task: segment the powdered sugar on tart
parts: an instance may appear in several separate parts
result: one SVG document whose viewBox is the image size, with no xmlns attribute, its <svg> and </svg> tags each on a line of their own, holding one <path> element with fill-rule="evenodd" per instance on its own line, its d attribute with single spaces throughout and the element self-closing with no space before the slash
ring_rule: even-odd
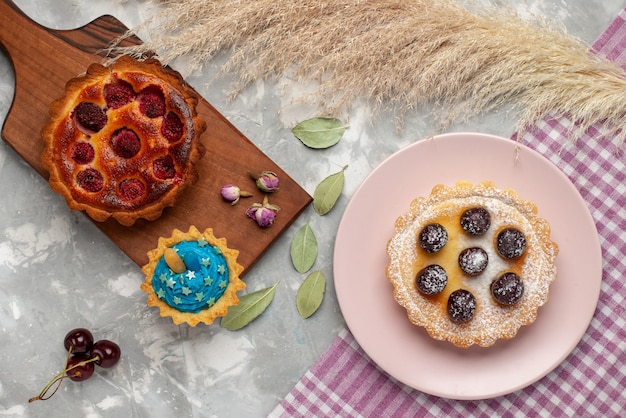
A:
<svg viewBox="0 0 626 418">
<path fill-rule="evenodd" d="M 548 301 L 550 285 L 556 277 L 555 259 L 559 248 L 550 238 L 550 228 L 546 220 L 539 217 L 534 203 L 521 199 L 514 190 L 497 188 L 492 182 L 487 181 L 474 185 L 466 181 L 460 181 L 452 187 L 436 185 L 429 196 L 416 198 L 411 204 L 410 211 L 396 220 L 394 236 L 388 242 L 387 251 L 390 259 L 386 275 L 394 287 L 394 296 L 397 302 L 406 309 L 409 320 L 416 325 L 424 327 L 431 337 L 440 340 L 447 340 L 460 347 L 468 347 L 474 344 L 490 346 L 500 339 L 509 339 L 515 336 L 521 326 L 531 324 L 536 319 L 538 308 Z M 416 275 L 433 264 L 444 269 L 448 281 L 442 291 L 434 294 L 425 294 L 416 283 Z M 419 234 L 429 225 L 437 225 L 443 228 L 448 237 L 440 249 L 433 251 L 425 244 L 420 246 Z M 489 224 L 486 230 L 475 215 L 473 225 L 462 227 L 461 216 L 468 209 L 477 210 L 488 212 Z M 497 282 L 500 302 L 492 294 L 492 283 L 504 274 L 508 276 Z M 506 230 L 499 240 L 508 242 L 509 247 L 498 250 L 498 235 Z M 460 306 L 448 308 L 450 296 L 459 298 Z M 524 285 L 522 290 L 514 277 L 518 277 Z"/>
</svg>

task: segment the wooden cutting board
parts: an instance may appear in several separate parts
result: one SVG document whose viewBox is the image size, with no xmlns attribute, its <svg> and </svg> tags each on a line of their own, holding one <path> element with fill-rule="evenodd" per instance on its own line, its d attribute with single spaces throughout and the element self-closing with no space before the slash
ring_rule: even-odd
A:
<svg viewBox="0 0 626 418">
<path fill-rule="evenodd" d="M 173 229 L 187 230 L 190 225 L 195 225 L 198 229 L 213 228 L 215 236 L 227 238 L 228 246 L 240 250 L 239 261 L 247 271 L 296 218 L 312 200 L 311 196 L 206 101 L 201 98 L 197 111 L 207 124 L 207 129 L 200 139 L 207 151 L 199 164 L 198 170 L 200 179 L 185 191 L 182 198 L 175 207 L 166 209 L 162 217 L 152 222 L 141 220 L 131 227 L 124 227 L 112 219 L 102 223 L 94 222 L 118 247 L 140 266 L 147 262 L 147 251 L 155 247 L 159 236 L 170 236 Z M 99 52 L 128 28 L 112 16 L 103 16 L 80 28 L 72 30 L 50 30 L 29 19 L 11 0 L 0 0 L 0 43 L 9 57 L 15 72 L 15 97 L 2 129 L 2 137 L 22 158 L 46 179 L 48 175 L 41 166 L 40 157 L 44 145 L 39 132 L 47 121 L 49 103 L 63 95 L 65 83 L 70 79 L 84 72 L 92 62 L 103 62 Z M 279 175 L 281 189 L 270 195 L 270 202 L 281 208 L 274 224 L 267 228 L 261 228 L 244 214 L 250 203 L 262 201 L 263 194 L 257 190 L 247 171 L 271 170 Z M 254 192 L 255 197 L 243 199 L 235 207 L 221 200 L 219 192 L 222 185 L 234 183 L 244 189 Z M 132 38 L 127 44 L 141 42 Z"/>
</svg>

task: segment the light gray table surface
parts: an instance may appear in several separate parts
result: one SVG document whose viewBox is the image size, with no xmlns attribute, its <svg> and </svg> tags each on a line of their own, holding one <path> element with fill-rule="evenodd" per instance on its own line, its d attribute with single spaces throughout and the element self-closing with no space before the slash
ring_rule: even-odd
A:
<svg viewBox="0 0 626 418">
<path fill-rule="evenodd" d="M 257 82 L 231 103 L 226 98 L 227 86 L 208 82 L 217 65 L 210 65 L 201 73 L 187 75 L 187 81 L 241 131 L 311 194 L 321 179 L 349 163 L 344 191 L 335 210 L 321 218 L 309 206 L 245 277 L 250 292 L 280 281 L 273 303 L 263 315 L 241 331 L 231 332 L 216 326 L 177 326 L 146 306 L 144 293 L 138 287 L 144 278 L 139 267 L 103 235 L 83 214 L 70 211 L 61 197 L 52 192 L 47 183 L 4 142 L 0 142 L 0 367 L 0 416 L 62 417 L 258 417 L 267 415 L 316 360 L 345 325 L 333 286 L 333 247 L 337 228 L 349 199 L 368 174 L 389 155 L 438 131 L 425 111 L 409 115 L 405 128 L 399 133 L 392 122 L 382 118 L 371 122 L 358 105 L 348 116 L 350 128 L 336 147 L 321 151 L 307 150 L 289 131 L 295 123 L 316 115 L 315 109 L 289 103 L 278 93 L 274 80 Z M 26 399 L 37 394 L 49 378 L 61 368 L 65 355 L 62 343 L 65 332 L 77 326 L 89 327 L 97 337 L 117 341 L 124 353 L 117 367 L 97 374 L 83 384 L 67 381 L 50 401 L 28 404 Z M 151 2 L 114 0 L 14 0 L 36 22 L 55 29 L 76 28 L 103 14 L 111 14 L 131 28 L 145 19 L 156 6 Z M 319 312 L 304 321 L 296 310 L 295 295 L 302 278 L 292 267 L 288 249 L 295 231 L 308 221 L 316 233 L 320 250 L 314 269 L 321 269 L 328 279 L 327 293 Z M 530 11 L 560 20 L 570 33 L 591 44 L 625 4 L 620 0 L 529 0 L 524 2 Z M 508 137 L 514 132 L 515 117 L 502 111 L 449 127 L 448 131 L 482 132 Z M 8 57 L 0 52 L 0 123 L 4 122 L 14 94 L 14 78 Z M 288 80 L 279 80 L 289 88 L 298 89 L 298 85 Z M 173 63 L 173 67 L 185 74 L 184 64 Z"/>
</svg>

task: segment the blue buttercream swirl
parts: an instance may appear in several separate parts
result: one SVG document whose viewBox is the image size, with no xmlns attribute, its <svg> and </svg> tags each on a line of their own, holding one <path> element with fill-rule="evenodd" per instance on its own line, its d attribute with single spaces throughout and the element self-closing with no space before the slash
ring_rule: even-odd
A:
<svg viewBox="0 0 626 418">
<path fill-rule="evenodd" d="M 152 280 L 152 286 L 157 297 L 179 311 L 197 313 L 214 305 L 223 294 L 229 283 L 229 273 L 227 263 L 219 248 L 208 243 L 202 238 L 197 241 L 183 241 L 172 246 L 184 262 L 187 270 L 182 273 L 174 273 L 167 265 L 163 256 L 157 263 Z"/>
</svg>

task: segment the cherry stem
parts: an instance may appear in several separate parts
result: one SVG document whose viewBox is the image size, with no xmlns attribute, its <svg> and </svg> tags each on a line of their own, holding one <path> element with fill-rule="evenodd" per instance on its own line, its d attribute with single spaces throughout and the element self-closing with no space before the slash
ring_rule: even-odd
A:
<svg viewBox="0 0 626 418">
<path fill-rule="evenodd" d="M 70 346 L 67 354 L 65 363 L 64 370 L 58 373 L 50 380 L 39 394 L 38 396 L 30 398 L 28 401 L 30 403 L 39 400 L 47 400 L 51 398 L 58 390 L 62 383 L 63 379 L 68 377 L 66 373 L 74 369 L 99 360 L 99 356 L 95 356 L 89 359 L 78 363 L 68 368 L 67 366 L 72 350 L 73 346 Z M 55 383 L 58 383 L 51 394 L 47 397 L 46 395 L 51 389 Z"/>
</svg>

